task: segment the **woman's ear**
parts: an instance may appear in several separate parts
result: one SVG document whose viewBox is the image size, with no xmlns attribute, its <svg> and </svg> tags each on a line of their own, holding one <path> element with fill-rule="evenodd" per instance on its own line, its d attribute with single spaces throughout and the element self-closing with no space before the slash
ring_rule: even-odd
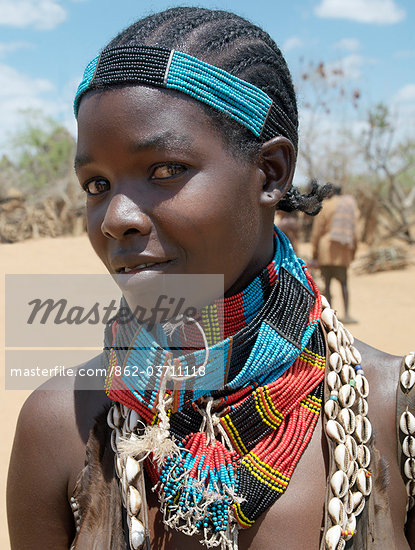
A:
<svg viewBox="0 0 415 550">
<path fill-rule="evenodd" d="M 294 173 L 296 153 L 292 142 L 284 136 L 278 136 L 264 143 L 261 148 L 260 159 L 260 165 L 265 176 L 265 180 L 261 195 L 261 204 L 270 207 L 275 207 L 291 186 Z"/>
</svg>

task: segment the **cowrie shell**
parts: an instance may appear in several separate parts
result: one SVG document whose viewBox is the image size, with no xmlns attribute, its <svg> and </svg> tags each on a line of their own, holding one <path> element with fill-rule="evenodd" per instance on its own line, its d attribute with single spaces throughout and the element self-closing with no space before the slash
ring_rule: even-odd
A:
<svg viewBox="0 0 415 550">
<path fill-rule="evenodd" d="M 130 410 L 127 417 L 126 423 L 128 427 L 129 433 L 134 432 L 136 428 L 138 423 L 141 419 L 139 415 L 135 410 L 131 409 Z"/>
<path fill-rule="evenodd" d="M 355 531 L 356 529 L 356 518 L 354 514 L 353 513 L 348 516 L 345 529 L 349 531 Z M 350 539 L 353 535 L 345 535 L 344 538 L 346 541 Z"/>
<path fill-rule="evenodd" d="M 349 489 L 349 481 L 344 471 L 338 470 L 332 476 L 330 481 L 331 487 L 333 492 L 336 497 L 341 498 L 346 494 Z"/>
<path fill-rule="evenodd" d="M 341 384 L 339 376 L 335 371 L 330 371 L 327 376 L 327 384 L 330 390 L 339 390 Z"/>
<path fill-rule="evenodd" d="M 337 443 L 344 443 L 345 441 L 345 435 L 346 435 L 342 426 L 335 420 L 328 420 L 327 424 L 326 425 L 326 431 L 330 438 L 334 439 Z"/>
<path fill-rule="evenodd" d="M 334 328 L 334 318 L 337 321 L 334 311 L 328 307 L 322 311 L 321 318 L 321 320 L 327 328 L 329 330 L 333 330 Z"/>
<path fill-rule="evenodd" d="M 412 435 L 415 431 L 415 418 L 410 411 L 406 411 L 401 415 L 400 422 L 400 428 L 403 433 L 407 435 Z"/>
<path fill-rule="evenodd" d="M 324 407 L 325 413 L 328 418 L 328 419 L 332 419 L 334 420 L 337 416 L 339 410 L 339 406 L 337 402 L 331 399 L 330 399 L 325 403 Z"/>
<path fill-rule="evenodd" d="M 409 390 L 414 386 L 415 382 L 415 371 L 413 370 L 405 370 L 402 374 L 400 379 L 401 385 L 402 385 L 404 389 Z"/>
<path fill-rule="evenodd" d="M 350 347 L 345 347 L 345 348 L 347 363 L 351 365 L 353 364 L 353 357 L 351 352 L 349 348 Z"/>
<path fill-rule="evenodd" d="M 119 442 L 121 435 L 120 429 L 116 428 L 112 430 L 111 435 L 111 446 L 114 453 L 117 453 L 117 446 Z"/>
<path fill-rule="evenodd" d="M 415 438 L 411 436 L 406 436 L 404 440 L 403 439 L 402 447 L 403 453 L 408 457 L 415 457 Z"/>
<path fill-rule="evenodd" d="M 121 416 L 120 411 L 117 405 L 112 405 L 108 412 L 107 418 L 107 422 L 109 426 L 113 429 L 115 428 L 119 428 L 121 424 Z"/>
<path fill-rule="evenodd" d="M 330 356 L 329 361 L 330 365 L 335 372 L 339 373 L 342 367 L 343 363 L 339 353 L 335 352 L 333 352 Z"/>
<path fill-rule="evenodd" d="M 413 458 L 409 458 L 405 461 L 404 466 L 404 472 L 407 478 L 413 480 L 415 480 L 415 459 Z"/>
<path fill-rule="evenodd" d="M 126 466 L 123 471 L 123 474 L 121 480 L 122 488 L 125 493 L 125 497 L 127 495 L 129 484 L 130 486 L 130 483 L 127 477 L 127 473 Z M 127 466 L 127 463 L 126 464 Z"/>
<path fill-rule="evenodd" d="M 347 356 L 346 351 L 344 346 L 340 345 L 338 347 L 338 351 L 341 357 L 343 362 L 345 363 L 349 362 L 347 360 Z"/>
<path fill-rule="evenodd" d="M 356 460 L 357 456 L 357 444 L 355 440 L 351 435 L 347 434 L 345 439 L 345 444 L 349 452 L 351 460 Z"/>
<path fill-rule="evenodd" d="M 351 490 L 349 488 L 349 490 L 345 495 L 342 500 L 347 514 L 351 514 L 353 511 L 353 494 Z"/>
<path fill-rule="evenodd" d="M 119 479 L 120 477 L 121 479 L 123 471 L 122 464 L 121 460 L 118 454 L 115 454 L 114 457 L 114 464 L 116 473 Z"/>
<path fill-rule="evenodd" d="M 350 380 L 356 379 L 355 378 L 355 372 L 353 368 L 346 364 L 341 368 L 340 375 L 343 384 L 349 384 Z"/>
<path fill-rule="evenodd" d="M 327 299 L 324 295 L 321 295 L 322 308 L 324 309 L 326 308 L 330 308 L 330 305 Z"/>
<path fill-rule="evenodd" d="M 344 407 L 348 408 L 352 407 L 354 403 L 356 398 L 356 394 L 354 388 L 353 388 L 348 384 L 346 384 L 341 387 L 339 391 L 339 395 L 338 397 L 340 404 L 344 409 Z"/>
<path fill-rule="evenodd" d="M 137 477 L 140 472 L 141 468 L 139 463 L 133 458 L 129 456 L 128 456 L 126 460 L 125 467 L 125 472 L 128 485 L 135 484 Z"/>
<path fill-rule="evenodd" d="M 329 331 L 327 335 L 327 339 L 329 347 L 332 351 L 334 351 L 338 352 L 339 351 L 338 340 L 337 342 L 337 337 L 334 331 Z"/>
<path fill-rule="evenodd" d="M 360 491 L 356 491 L 352 493 L 353 507 L 353 513 L 356 517 L 357 516 L 363 511 L 365 504 L 365 499 L 363 495 Z"/>
<path fill-rule="evenodd" d="M 131 516 L 130 519 L 129 532 L 130 530 L 130 544 L 133 550 L 139 550 L 144 542 L 145 536 L 145 532 L 143 524 L 134 516 Z"/>
<path fill-rule="evenodd" d="M 337 339 L 339 347 L 341 346 L 344 347 L 345 345 L 346 339 L 344 331 L 343 326 L 340 322 L 338 327 L 337 334 Z"/>
<path fill-rule="evenodd" d="M 415 367 L 415 356 L 412 352 L 405 357 L 405 364 L 408 369 L 414 369 Z"/>
<path fill-rule="evenodd" d="M 369 448 L 366 445 L 362 444 L 357 446 L 357 459 L 358 465 L 362 468 L 366 468 L 369 466 L 371 457 Z"/>
<path fill-rule="evenodd" d="M 350 434 L 354 432 L 355 428 L 355 415 L 353 411 L 349 408 L 345 408 L 341 409 L 338 415 L 338 420 L 340 424 L 341 424 L 345 431 L 345 432 Z"/>
<path fill-rule="evenodd" d="M 368 404 L 365 398 L 359 397 L 357 401 L 357 412 L 362 416 L 366 416 L 368 412 Z"/>
<path fill-rule="evenodd" d="M 367 443 L 371 437 L 372 431 L 372 427 L 370 422 L 367 417 L 364 417 L 360 415 L 356 415 L 355 420 L 356 418 L 355 436 L 358 443 Z"/>
<path fill-rule="evenodd" d="M 410 496 L 414 496 L 415 494 L 415 481 L 411 479 L 406 483 L 406 487 L 407 495 Z"/>
<path fill-rule="evenodd" d="M 350 461 L 351 461 L 349 452 L 345 444 L 340 444 L 336 446 L 334 453 L 335 460 L 337 467 L 341 470 L 345 472 L 347 472 L 348 469 L 350 465 Z"/>
<path fill-rule="evenodd" d="M 140 494 L 138 490 L 134 487 L 133 486 L 129 486 L 128 491 L 128 495 L 127 499 L 128 505 L 128 513 L 131 515 L 136 516 L 139 512 L 141 508 L 142 503 L 142 499 Z"/>
<path fill-rule="evenodd" d="M 358 470 L 358 466 L 356 461 L 354 459 L 350 464 L 348 471 L 346 473 L 347 476 L 349 481 L 349 486 L 352 487 L 355 483 Z"/>
<path fill-rule="evenodd" d="M 333 523 L 337 524 L 343 527 L 345 525 L 347 518 L 347 514 L 346 514 L 343 502 L 337 497 L 333 497 L 329 502 L 328 507 L 328 511 Z"/>
<path fill-rule="evenodd" d="M 120 406 L 121 413 L 124 419 L 126 418 L 130 409 L 126 406 L 127 405 L 122 404 Z"/>
<path fill-rule="evenodd" d="M 354 338 L 351 332 L 345 327 L 344 326 L 344 330 L 347 340 L 347 342 L 352 346 L 354 342 Z"/>
<path fill-rule="evenodd" d="M 326 549 L 329 550 L 343 550 L 345 546 L 346 542 L 341 536 L 341 528 L 338 524 L 329 528 L 326 533 L 325 539 Z"/>
<path fill-rule="evenodd" d="M 126 479 L 125 470 L 122 477 L 121 481 L 120 479 L 121 492 L 122 500 L 124 508 L 127 508 L 127 501 L 128 487 L 129 487 Z"/>
<path fill-rule="evenodd" d="M 357 349 L 357 348 L 352 345 L 350 349 L 352 357 L 353 357 L 352 364 L 354 365 L 361 364 L 361 362 L 362 358 L 360 353 Z"/>
<path fill-rule="evenodd" d="M 366 398 L 369 394 L 369 384 L 365 376 L 361 374 L 357 374 L 355 378 L 356 381 L 355 386 L 358 393 L 361 397 Z"/>
<path fill-rule="evenodd" d="M 364 496 L 368 496 L 371 492 L 372 488 L 372 478 L 371 476 L 367 477 L 367 470 L 366 470 L 362 468 L 358 470 L 356 480 L 356 485 L 358 489 Z"/>
</svg>

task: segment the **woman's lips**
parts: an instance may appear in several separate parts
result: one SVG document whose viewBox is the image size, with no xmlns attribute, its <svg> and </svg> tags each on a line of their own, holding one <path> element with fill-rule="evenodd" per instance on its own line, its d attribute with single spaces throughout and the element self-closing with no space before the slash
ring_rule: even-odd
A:
<svg viewBox="0 0 415 550">
<path fill-rule="evenodd" d="M 117 270 L 117 274 L 126 275 L 134 274 L 139 273 L 143 271 L 150 270 L 156 270 L 160 268 L 163 268 L 171 262 L 171 260 L 168 260 L 160 262 L 151 262 L 139 264 L 135 266 L 127 267 L 123 267 Z"/>
</svg>

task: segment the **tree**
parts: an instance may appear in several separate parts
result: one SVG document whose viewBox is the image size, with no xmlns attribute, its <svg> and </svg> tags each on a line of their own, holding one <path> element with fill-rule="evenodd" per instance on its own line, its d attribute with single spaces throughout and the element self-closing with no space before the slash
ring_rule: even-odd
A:
<svg viewBox="0 0 415 550">
<path fill-rule="evenodd" d="M 415 166 L 415 141 L 407 137 L 399 139 L 397 135 L 397 129 L 390 111 L 385 104 L 380 103 L 368 111 L 367 120 L 367 126 L 362 135 L 363 157 L 367 164 L 368 169 L 374 180 L 374 186 L 378 195 L 383 215 L 379 217 L 379 222 L 386 230 L 386 237 L 397 237 L 411 244 L 415 244 L 415 237 L 412 233 L 411 226 L 415 220 L 415 184 L 412 177 Z"/>
<path fill-rule="evenodd" d="M 21 112 L 25 118 L 23 128 L 12 137 L 11 142 L 14 154 L 16 168 L 20 175 L 20 181 L 19 186 L 29 199 L 33 201 L 49 196 L 62 196 L 67 199 L 73 184 L 74 177 L 73 170 L 73 161 L 75 149 L 75 140 L 68 130 L 58 122 L 38 111 L 29 110 Z"/>
<path fill-rule="evenodd" d="M 355 154 L 347 124 L 351 118 L 350 109 L 357 109 L 361 94 L 360 90 L 346 85 L 344 72 L 340 65 L 309 62 L 307 66 L 303 65 L 300 76 L 297 80 L 297 90 L 300 101 L 301 124 L 300 129 L 300 167 L 309 181 L 316 179 L 324 179 L 334 181 L 343 185 L 349 178 L 352 165 L 351 160 Z"/>
<path fill-rule="evenodd" d="M 15 133 L 11 140 L 12 151 L 9 158 L 4 157 L 0 163 L 0 195 L 4 196 L 3 204 L 0 201 L 0 241 L 11 242 L 37 236 L 56 236 L 69 233 L 78 234 L 85 229 L 85 219 L 84 210 L 85 196 L 76 179 L 73 168 L 73 160 L 75 149 L 75 140 L 65 127 L 53 119 L 37 111 L 25 111 L 23 128 Z M 20 198 L 10 202 L 11 196 Z"/>
</svg>

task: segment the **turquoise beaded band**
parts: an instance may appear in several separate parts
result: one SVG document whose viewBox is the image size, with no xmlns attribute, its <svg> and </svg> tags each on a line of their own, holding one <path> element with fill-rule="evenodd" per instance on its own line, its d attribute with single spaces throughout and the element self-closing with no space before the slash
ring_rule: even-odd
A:
<svg viewBox="0 0 415 550">
<path fill-rule="evenodd" d="M 277 135 L 285 135 L 296 145 L 297 130 L 288 117 L 265 92 L 253 85 L 223 70 L 184 53 L 164 48 L 147 46 L 127 46 L 106 49 L 87 65 L 81 82 L 77 90 L 74 102 L 74 113 L 77 118 L 81 98 L 89 90 L 104 88 L 111 84 L 130 83 L 141 83 L 180 91 L 226 114 L 247 128 L 257 137 L 265 141 Z"/>
</svg>

